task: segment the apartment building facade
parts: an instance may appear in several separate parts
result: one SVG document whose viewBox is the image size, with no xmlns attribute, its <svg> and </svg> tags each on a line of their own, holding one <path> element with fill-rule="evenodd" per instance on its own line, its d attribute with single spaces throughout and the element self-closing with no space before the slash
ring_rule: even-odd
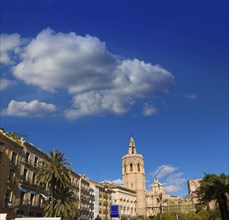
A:
<svg viewBox="0 0 229 220">
<path fill-rule="evenodd" d="M 136 217 L 137 215 L 137 196 L 136 191 L 120 186 L 111 186 L 111 188 L 114 192 L 113 191 L 114 203 L 112 204 L 117 205 L 119 205 L 119 209 L 121 217 L 123 218 L 132 219 Z"/>
<path fill-rule="evenodd" d="M 36 184 L 35 179 L 35 170 L 38 163 L 44 159 L 44 153 L 35 147 L 31 144 L 26 142 L 15 134 L 13 133 L 8 133 L 1 129 L 0 132 L 0 150 L 1 154 L 0 159 L 0 212 L 4 212 L 8 213 L 8 218 L 12 218 L 16 216 L 44 216 L 43 206 L 43 202 L 42 195 L 46 195 L 46 190 L 40 186 Z"/>
<path fill-rule="evenodd" d="M 79 212 L 78 219 L 83 220 L 88 220 L 90 215 L 91 215 L 90 210 L 90 182 L 87 176 L 85 175 L 80 175 L 79 184 Z"/>
<path fill-rule="evenodd" d="M 110 208 L 112 204 L 114 204 L 113 194 L 114 192 L 109 183 L 105 182 L 98 183 L 93 181 L 90 181 L 91 188 L 93 188 L 94 192 L 94 207 L 93 214 L 95 219 L 99 214 L 99 217 L 103 220 L 110 220 Z"/>
<path fill-rule="evenodd" d="M 0 213 L 7 213 L 7 218 L 12 219 L 15 217 L 28 216 L 39 217 L 44 216 L 44 201 L 49 198 L 49 193 L 44 186 L 38 185 L 36 182 L 36 170 L 38 167 L 45 159 L 46 154 L 32 144 L 24 140 L 14 133 L 5 132 L 2 128 L 0 131 Z M 86 175 L 80 175 L 73 171 L 72 171 L 71 175 L 73 190 L 75 196 L 78 203 L 78 214 L 77 218 L 81 220 L 88 220 L 91 215 L 90 209 L 93 207 L 93 201 L 90 194 L 91 194 L 90 182 Z"/>
</svg>

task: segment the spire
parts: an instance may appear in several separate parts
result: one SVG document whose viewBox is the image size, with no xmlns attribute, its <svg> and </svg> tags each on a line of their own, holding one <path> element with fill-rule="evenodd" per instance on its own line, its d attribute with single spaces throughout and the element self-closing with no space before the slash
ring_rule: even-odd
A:
<svg viewBox="0 0 229 220">
<path fill-rule="evenodd" d="M 136 148 L 134 140 L 132 136 L 131 135 L 129 146 L 129 154 L 136 154 Z"/>
<path fill-rule="evenodd" d="M 129 146 L 131 147 L 135 147 L 135 143 L 133 137 L 131 135 L 130 142 Z"/>
</svg>

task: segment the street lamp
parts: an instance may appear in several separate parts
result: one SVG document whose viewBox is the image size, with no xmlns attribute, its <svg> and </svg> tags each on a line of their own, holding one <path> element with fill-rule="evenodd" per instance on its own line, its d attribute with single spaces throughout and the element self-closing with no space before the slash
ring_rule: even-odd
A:
<svg viewBox="0 0 229 220">
<path fill-rule="evenodd" d="M 105 219 L 108 220 L 108 203 L 107 199 L 108 199 L 107 193 L 108 189 L 108 185 L 106 184 L 105 183 L 104 187 L 106 198 L 106 211 L 105 215 L 106 215 Z"/>
<path fill-rule="evenodd" d="M 160 209 L 160 219 L 162 219 L 162 199 L 163 197 L 161 192 L 159 195 Z"/>
<path fill-rule="evenodd" d="M 177 211 L 181 213 L 181 201 L 179 199 L 178 203 L 179 211 Z M 176 214 L 176 219 L 179 220 L 179 216 L 180 215 Z"/>
</svg>

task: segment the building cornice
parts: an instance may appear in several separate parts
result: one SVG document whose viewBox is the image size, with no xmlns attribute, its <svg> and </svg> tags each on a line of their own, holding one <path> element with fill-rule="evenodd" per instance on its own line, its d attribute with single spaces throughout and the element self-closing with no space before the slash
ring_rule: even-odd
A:
<svg viewBox="0 0 229 220">
<path fill-rule="evenodd" d="M 144 159 L 142 155 L 140 154 L 127 154 L 123 156 L 122 159 L 129 158 L 129 157 L 133 158 L 134 157 L 138 157 L 139 159 L 139 157 L 143 159 Z"/>
</svg>

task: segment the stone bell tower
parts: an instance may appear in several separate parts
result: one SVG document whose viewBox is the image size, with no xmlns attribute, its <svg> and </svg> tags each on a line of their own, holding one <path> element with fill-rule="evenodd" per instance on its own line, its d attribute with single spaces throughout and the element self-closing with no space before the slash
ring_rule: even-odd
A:
<svg viewBox="0 0 229 220">
<path fill-rule="evenodd" d="M 122 176 L 123 186 L 130 189 L 135 190 L 137 193 L 137 214 L 145 216 L 146 214 L 146 200 L 145 196 L 146 190 L 145 181 L 144 160 L 143 156 L 141 154 L 137 154 L 135 143 L 133 137 L 132 138 L 131 136 L 129 145 L 128 154 L 122 157 Z"/>
</svg>

